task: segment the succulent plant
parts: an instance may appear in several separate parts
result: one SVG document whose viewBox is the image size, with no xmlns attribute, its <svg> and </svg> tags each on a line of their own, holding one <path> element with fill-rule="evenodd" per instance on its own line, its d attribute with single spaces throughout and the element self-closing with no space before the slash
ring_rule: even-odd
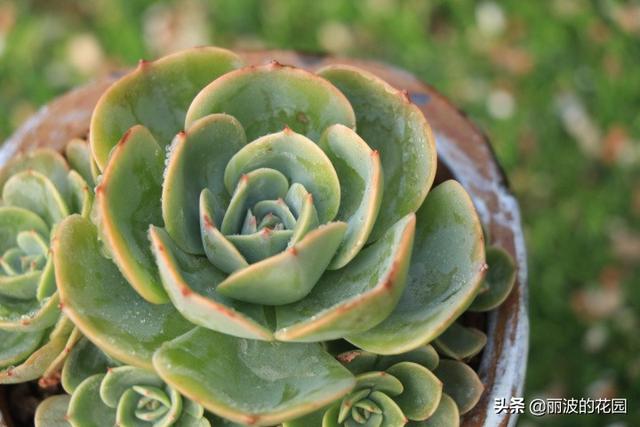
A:
<svg viewBox="0 0 640 427">
<path fill-rule="evenodd" d="M 207 425 L 362 426 L 457 425 L 460 417 L 478 402 L 483 384 L 466 362 L 481 351 L 487 336 L 457 320 L 470 306 L 477 311 L 490 310 L 506 298 L 513 278 L 513 262 L 496 251 L 489 262 L 496 262 L 501 272 L 483 281 L 487 265 L 482 227 L 470 197 L 456 180 L 445 181 L 433 189 L 437 159 L 434 138 L 423 114 L 404 93 L 370 73 L 351 66 L 335 65 L 312 72 L 276 63 L 244 67 L 240 58 L 230 51 L 206 47 L 180 52 L 153 62 L 145 61 L 106 90 L 92 114 L 90 134 L 91 156 L 77 148 L 67 150 L 67 159 L 84 158 L 76 174 L 95 187 L 95 204 L 91 204 L 91 191 L 73 193 L 76 207 L 55 218 L 53 244 L 51 297 L 57 286 L 67 328 L 77 327 L 70 356 L 57 362 L 67 396 L 54 396 L 41 404 L 37 419 L 40 425 L 114 425 Z M 21 173 L 11 165 L 3 174 Z"/>
<path fill-rule="evenodd" d="M 90 152 L 86 142 L 74 139 L 66 147 L 66 158 L 52 149 L 39 149 L 29 153 L 19 155 L 10 160 L 0 172 L 0 369 L 0 383 L 17 383 L 42 378 L 45 385 L 49 374 L 54 374 L 68 350 L 76 342 L 80 335 L 70 320 L 60 314 L 58 293 L 56 287 L 53 258 L 50 254 L 51 237 L 59 223 L 71 214 L 89 215 L 93 198 Z"/>
<path fill-rule="evenodd" d="M 174 389 L 168 386 L 155 374 L 140 368 L 129 366 L 120 366 L 84 338 L 74 348 L 62 367 L 62 385 L 68 394 L 50 396 L 39 405 L 35 418 L 35 427 L 92 426 L 112 426 L 116 425 L 124 427 L 145 425 L 209 427 L 210 423 L 204 416 L 204 410 L 201 405 L 183 397 Z"/>
</svg>

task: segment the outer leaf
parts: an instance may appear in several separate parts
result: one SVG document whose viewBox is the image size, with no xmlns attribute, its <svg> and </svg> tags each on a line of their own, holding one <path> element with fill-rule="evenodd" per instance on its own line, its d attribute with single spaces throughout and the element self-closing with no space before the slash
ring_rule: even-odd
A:
<svg viewBox="0 0 640 427">
<path fill-rule="evenodd" d="M 43 375 L 49 366 L 53 363 L 64 348 L 73 326 L 67 319 L 62 318 L 52 332 L 48 341 L 29 356 L 26 360 L 16 367 L 10 367 L 0 372 L 0 384 L 13 384 L 35 380 Z"/>
<path fill-rule="evenodd" d="M 325 80 L 307 71 L 273 62 L 267 65 L 248 67 L 231 72 L 214 81 L 199 93 L 189 108 L 186 120 L 187 128 L 197 119 L 211 113 L 225 112 L 237 118 L 245 128 L 249 141 L 280 130 L 287 126 L 317 142 L 325 128 L 332 124 L 339 123 L 355 128 L 355 116 L 350 104 L 341 92 Z"/>
<path fill-rule="evenodd" d="M 176 134 L 183 129 L 185 113 L 189 104 L 200 90 L 216 78 L 241 65 L 241 61 L 233 52 L 213 47 L 202 47 L 187 50 L 166 56 L 154 62 L 141 61 L 137 69 L 124 77 L 114 84 L 102 95 L 93 113 L 90 130 L 90 140 L 92 152 L 99 167 L 103 170 L 106 166 L 110 151 L 129 128 L 137 124 L 147 127 L 162 146 L 168 145 Z"/>
<path fill-rule="evenodd" d="M 67 413 L 69 404 L 71 397 L 67 395 L 55 395 L 50 397 L 49 397 L 40 403 L 37 408 L 34 419 L 35 427 L 71 427 L 71 425 L 67 419 Z"/>
<path fill-rule="evenodd" d="M 29 210 L 18 207 L 10 206 L 0 206 L 0 253 L 3 253 L 17 244 L 17 237 L 20 232 L 25 231 L 34 230 L 43 237 L 49 237 L 49 229 L 46 223 L 37 215 Z"/>
<path fill-rule="evenodd" d="M 111 160 L 104 173 L 102 181 L 96 190 L 97 206 L 97 217 L 102 237 L 109 248 L 114 261 L 131 286 L 146 300 L 153 303 L 162 303 L 168 300 L 167 296 L 162 287 L 147 238 L 147 231 L 150 224 L 162 225 L 161 208 L 160 204 L 162 176 L 164 167 L 164 156 L 160 147 L 146 128 L 136 125 L 124 136 L 111 155 Z"/>
<path fill-rule="evenodd" d="M 514 260 L 505 250 L 495 246 L 489 246 L 486 251 L 487 262 L 489 269 L 485 278 L 485 283 L 489 288 L 487 291 L 479 293 L 469 309 L 472 311 L 488 311 L 494 309 L 504 302 L 509 295 L 515 283 L 516 277 L 516 268 Z"/>
<path fill-rule="evenodd" d="M 23 208 L 32 211 L 41 217 L 51 227 L 69 215 L 69 209 L 63 197 L 50 179 L 44 175 L 32 170 L 27 170 L 14 175 L 8 180 L 4 186 L 1 199 L 10 205 Z"/>
<path fill-rule="evenodd" d="M 64 389 L 67 393 L 72 394 L 81 382 L 92 375 L 105 373 L 108 367 L 113 366 L 114 362 L 84 336 L 73 348 L 64 363 L 61 374 L 61 383 Z"/>
<path fill-rule="evenodd" d="M 69 172 L 68 178 L 71 194 L 71 208 L 72 212 L 79 213 L 83 216 L 89 219 L 93 203 L 94 195 L 92 189 L 90 189 L 86 181 L 79 173 L 74 170 Z"/>
<path fill-rule="evenodd" d="M 69 403 L 68 414 L 68 419 L 73 426 L 90 427 L 94 427 L 115 426 L 115 410 L 109 407 L 102 402 L 99 392 L 100 385 L 104 375 L 99 374 L 90 377 L 80 384 L 73 395 Z"/>
<path fill-rule="evenodd" d="M 91 188 L 96 185 L 91 170 L 91 166 L 93 161 L 88 143 L 80 139 L 73 139 L 66 144 L 65 149 L 65 156 L 72 169 L 76 170 Z"/>
<path fill-rule="evenodd" d="M 38 348 L 44 338 L 45 330 L 29 332 L 24 332 L 8 331 L 0 329 L 0 341 L 2 345 L 0 348 L 0 368 L 4 368 L 18 363 L 24 360 Z"/>
<path fill-rule="evenodd" d="M 231 193 L 243 175 L 258 168 L 270 168 L 282 172 L 289 180 L 303 185 L 313 196 L 320 223 L 325 223 L 332 220 L 337 214 L 340 202 L 340 183 L 335 170 L 329 158 L 313 141 L 286 128 L 284 131 L 264 136 L 250 143 L 233 156 L 227 165 L 224 179 L 227 190 Z"/>
<path fill-rule="evenodd" d="M 290 341 L 316 341 L 334 339 L 369 329 L 384 320 L 393 310 L 404 290 L 411 253 L 415 228 L 415 216 L 411 214 L 399 221 L 379 240 L 362 251 L 351 263 L 341 270 L 326 272 L 307 297 L 294 304 L 276 307 L 277 331 L 275 335 L 277 339 Z"/>
<path fill-rule="evenodd" d="M 59 296 L 57 292 L 50 297 L 44 299 L 40 302 L 35 300 L 26 301 L 22 301 L 0 298 L 0 329 L 15 331 L 35 331 L 44 329 L 55 324 L 59 317 Z"/>
<path fill-rule="evenodd" d="M 451 396 L 459 409 L 460 414 L 464 414 L 471 410 L 478 402 L 484 390 L 484 386 L 475 371 L 463 362 L 448 360 L 442 360 L 435 372 L 438 377 L 444 384 L 444 392 Z"/>
<path fill-rule="evenodd" d="M 454 400 L 448 395 L 443 393 L 436 411 L 427 420 L 415 422 L 413 421 L 408 424 L 408 427 L 460 427 L 460 414 L 457 406 Z"/>
<path fill-rule="evenodd" d="M 19 154 L 10 160 L 0 170 L 0 191 L 3 190 L 5 185 L 9 178 L 23 171 L 31 170 L 49 178 L 60 194 L 65 202 L 68 201 L 68 191 L 66 177 L 69 170 L 67 163 L 60 153 L 52 149 L 46 148 L 40 148 L 29 152 Z"/>
<path fill-rule="evenodd" d="M 328 265 L 343 237 L 347 224 L 340 222 L 334 222 L 322 226 L 308 233 L 300 242 L 281 253 L 249 266 L 230 275 L 217 287 L 217 291 L 223 295 L 246 302 L 270 305 L 277 305 L 290 303 L 301 299 L 308 295 Z"/>
<path fill-rule="evenodd" d="M 438 336 L 469 306 L 479 287 L 485 270 L 484 247 L 480 223 L 471 200 L 460 184 L 454 181 L 447 181 L 433 190 L 424 205 L 417 214 L 417 227 L 407 287 L 400 301 L 391 315 L 381 323 L 370 330 L 360 334 L 349 336 L 348 340 L 361 348 L 380 354 L 397 354 L 411 350 Z"/>
<path fill-rule="evenodd" d="M 384 174 L 384 189 L 381 209 L 370 239 L 375 240 L 391 225 L 410 212 L 415 212 L 422 204 L 434 180 L 437 161 L 434 139 L 429 126 L 421 111 L 400 92 L 372 74 L 351 66 L 339 65 L 330 65 L 317 73 L 332 82 L 346 95 L 355 111 L 358 133 L 370 147 L 380 152 Z"/>
<path fill-rule="evenodd" d="M 378 371 L 371 372 L 368 372 L 361 374 L 356 377 L 357 382 L 356 386 L 356 390 L 361 389 L 363 392 L 363 396 L 366 396 L 370 390 L 377 390 L 393 396 L 398 396 L 404 391 L 404 387 L 401 381 L 392 375 L 388 375 L 386 372 Z"/>
<path fill-rule="evenodd" d="M 154 356 L 154 366 L 161 377 L 186 396 L 201 403 L 205 408 L 221 416 L 240 423 L 256 425 L 271 425 L 307 414 L 346 394 L 356 384 L 353 376 L 317 344 L 292 344 L 245 340 L 199 328 L 164 345 Z M 202 378 L 210 379 L 203 383 Z"/>
<path fill-rule="evenodd" d="M 341 268 L 354 258 L 367 241 L 376 220 L 382 199 L 383 181 L 381 164 L 378 152 L 371 150 L 367 144 L 351 129 L 342 125 L 333 125 L 324 132 L 320 140 L 319 145 L 330 159 L 334 166 L 340 179 L 341 192 L 340 209 L 337 215 L 337 219 L 347 222 L 348 228 L 343 243 L 331 264 L 330 268 L 335 269 Z"/>
<path fill-rule="evenodd" d="M 252 305 L 232 300 L 221 295 L 216 292 L 216 285 L 224 279 L 224 275 L 214 267 L 204 258 L 193 256 L 183 252 L 176 246 L 165 231 L 153 226 L 150 230 L 150 238 L 165 288 L 174 305 L 187 319 L 196 324 L 231 335 L 249 338 L 267 340 L 272 339 L 272 333 L 266 326 L 266 321 L 262 307 Z"/>
<path fill-rule="evenodd" d="M 66 313 L 84 334 L 100 347 L 116 358 L 132 365 L 151 369 L 151 354 L 164 342 L 182 334 L 194 326 L 181 317 L 170 304 L 156 305 L 148 303 L 139 296 L 122 276 L 114 264 L 101 256 L 96 229 L 89 221 L 74 214 L 60 224 L 53 248 L 54 262 L 56 266 L 56 279 Z"/>
<path fill-rule="evenodd" d="M 37 289 L 42 273 L 39 271 L 33 271 L 17 275 L 10 276 L 0 275 L 0 295 L 7 297 L 23 300 L 30 300 L 35 298 Z"/>
<path fill-rule="evenodd" d="M 400 380 L 404 387 L 404 391 L 398 396 L 394 397 L 394 400 L 402 410 L 406 417 L 412 420 L 424 420 L 431 416 L 437 409 L 442 393 L 442 383 L 436 376 L 423 366 L 410 362 L 401 362 L 390 367 L 386 372 Z"/>
<path fill-rule="evenodd" d="M 466 327 L 454 322 L 446 331 L 435 340 L 435 345 L 439 352 L 448 357 L 459 360 L 470 358 L 478 354 L 484 347 L 487 341 L 487 336 L 481 331 L 475 328 Z"/>
<path fill-rule="evenodd" d="M 229 202 L 229 196 L 223 182 L 225 166 L 229 160 L 246 142 L 244 131 L 236 118 L 223 114 L 215 114 L 204 117 L 196 122 L 185 132 L 178 134 L 171 147 L 162 188 L 162 212 L 166 229 L 178 246 L 188 253 L 203 254 L 199 223 L 199 199 L 201 191 L 206 188 L 210 190 L 214 200 L 213 218 L 218 225 Z"/>
<path fill-rule="evenodd" d="M 439 355 L 431 345 L 424 345 L 405 353 L 394 355 L 379 356 L 375 364 L 375 368 L 379 370 L 385 370 L 396 363 L 403 362 L 413 362 L 425 367 L 431 371 L 433 371 L 439 364 Z"/>
</svg>

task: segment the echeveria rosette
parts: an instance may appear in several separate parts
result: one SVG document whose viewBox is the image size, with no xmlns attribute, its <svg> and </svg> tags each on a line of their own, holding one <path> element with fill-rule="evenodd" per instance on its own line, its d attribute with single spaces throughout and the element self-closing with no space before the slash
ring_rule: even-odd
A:
<svg viewBox="0 0 640 427">
<path fill-rule="evenodd" d="M 32 380 L 55 373 L 68 351 L 78 339 L 79 333 L 74 331 L 73 324 L 60 314 L 58 293 L 56 287 L 53 259 L 50 255 L 50 245 L 59 221 L 74 213 L 89 215 L 93 199 L 93 177 L 91 173 L 91 157 L 87 143 L 80 140 L 73 140 L 66 145 L 66 157 L 51 149 L 40 149 L 14 157 L 0 171 L 0 366 L 0 383 L 14 383 Z M 45 377 L 42 385 L 48 385 Z"/>
<path fill-rule="evenodd" d="M 106 91 L 94 111 L 90 133 L 93 156 L 103 175 L 97 188 L 93 224 L 79 216 L 66 219 L 55 246 L 56 272 L 66 312 L 82 332 L 107 353 L 126 364 L 156 371 L 169 385 L 216 414 L 243 424 L 270 425 L 302 416 L 338 400 L 353 389 L 356 379 L 317 343 L 342 337 L 363 349 L 383 355 L 408 352 L 439 336 L 469 306 L 481 283 L 485 265 L 482 232 L 471 199 L 456 181 L 448 181 L 429 192 L 435 174 L 436 156 L 433 138 L 423 114 L 403 93 L 371 74 L 350 66 L 332 66 L 314 73 L 276 63 L 242 68 L 238 56 L 217 48 L 199 48 L 172 55 L 155 62 L 145 62 Z"/>
<path fill-rule="evenodd" d="M 62 383 L 66 394 L 53 396 L 43 401 L 38 407 L 35 418 L 35 427 L 75 427 L 116 426 L 127 427 L 158 426 L 206 427 L 211 426 L 202 406 L 184 397 L 173 388 L 167 385 L 153 372 L 130 366 L 120 366 L 84 338 L 73 350 L 64 364 L 62 372 Z"/>
<path fill-rule="evenodd" d="M 474 407 L 482 393 L 483 387 L 476 373 L 468 366 L 462 362 L 440 358 L 432 346 L 424 345 L 409 352 L 390 356 L 378 355 L 362 350 L 353 350 L 340 354 L 336 357 L 352 372 L 356 375 L 357 382 L 353 391 L 332 405 L 302 418 L 284 423 L 284 427 L 298 427 L 316 425 L 327 427 L 383 426 L 398 427 L 406 425 L 414 427 L 423 426 L 454 427 L 460 425 L 460 417 Z"/>
</svg>

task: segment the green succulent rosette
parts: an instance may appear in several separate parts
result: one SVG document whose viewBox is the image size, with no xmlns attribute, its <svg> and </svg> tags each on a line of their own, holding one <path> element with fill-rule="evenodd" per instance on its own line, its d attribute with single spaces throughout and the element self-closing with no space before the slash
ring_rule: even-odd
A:
<svg viewBox="0 0 640 427">
<path fill-rule="evenodd" d="M 361 350 L 351 350 L 340 354 L 336 357 L 356 376 L 356 385 L 352 391 L 341 399 L 320 410 L 297 419 L 283 423 L 283 427 L 301 427 L 317 425 L 324 427 L 393 426 L 425 427 L 429 426 L 446 427 L 455 427 L 460 425 L 460 417 L 472 409 L 479 400 L 484 388 L 475 371 L 462 361 L 441 358 L 432 345 L 424 345 L 409 352 L 396 355 L 379 355 Z"/>
<path fill-rule="evenodd" d="M 50 252 L 51 241 L 60 222 L 71 214 L 89 215 L 93 199 L 93 178 L 90 171 L 91 158 L 87 142 L 75 139 L 66 146 L 66 157 L 51 149 L 40 149 L 13 157 L 0 171 L 0 383 L 5 384 L 29 381 L 42 377 L 43 385 L 47 385 L 49 375 L 55 374 L 66 353 L 80 336 L 69 319 L 60 315 L 60 302 L 56 284 L 53 258 Z"/>
<path fill-rule="evenodd" d="M 120 366 L 85 339 L 82 339 L 72 351 L 62 367 L 62 385 L 68 394 L 51 396 L 40 403 L 37 409 L 34 422 L 36 427 L 75 427 L 116 426 L 127 427 L 156 426 L 210 427 L 210 422 L 206 417 L 202 406 L 182 396 L 173 388 L 167 385 L 153 372 L 130 366 Z"/>
<path fill-rule="evenodd" d="M 91 341 L 120 363 L 155 372 L 167 385 L 217 415 L 240 424 L 273 425 L 303 417 L 357 392 L 363 382 L 325 350 L 324 341 L 342 339 L 373 355 L 394 355 L 408 353 L 441 336 L 470 305 L 481 287 L 486 264 L 482 230 L 470 197 L 456 181 L 446 181 L 431 190 L 436 168 L 436 151 L 431 131 L 421 111 L 400 91 L 368 72 L 349 66 L 333 65 L 315 73 L 275 63 L 245 67 L 235 54 L 218 48 L 197 48 L 141 64 L 106 91 L 93 113 L 90 135 L 93 159 L 101 172 L 91 221 L 76 215 L 62 222 L 54 247 L 56 273 L 65 312 Z"/>
</svg>

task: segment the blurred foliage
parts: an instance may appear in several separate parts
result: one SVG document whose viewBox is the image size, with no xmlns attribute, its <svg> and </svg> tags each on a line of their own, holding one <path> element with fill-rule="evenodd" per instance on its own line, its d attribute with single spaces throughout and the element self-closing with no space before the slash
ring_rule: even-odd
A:
<svg viewBox="0 0 640 427">
<path fill-rule="evenodd" d="M 531 341 L 526 397 L 627 397 L 630 414 L 627 418 L 558 416 L 521 417 L 521 426 L 640 426 L 640 341 L 639 337 L 640 293 L 640 5 L 639 1 L 579 0 L 476 2 L 472 1 L 370 0 L 355 1 L 247 0 L 194 0 L 155 2 L 143 0 L 0 0 L 0 139 L 4 139 L 35 110 L 55 96 L 102 73 L 188 46 L 208 44 L 246 48 L 283 48 L 379 59 L 405 67 L 446 94 L 488 133 L 521 203 L 529 254 Z"/>
</svg>

